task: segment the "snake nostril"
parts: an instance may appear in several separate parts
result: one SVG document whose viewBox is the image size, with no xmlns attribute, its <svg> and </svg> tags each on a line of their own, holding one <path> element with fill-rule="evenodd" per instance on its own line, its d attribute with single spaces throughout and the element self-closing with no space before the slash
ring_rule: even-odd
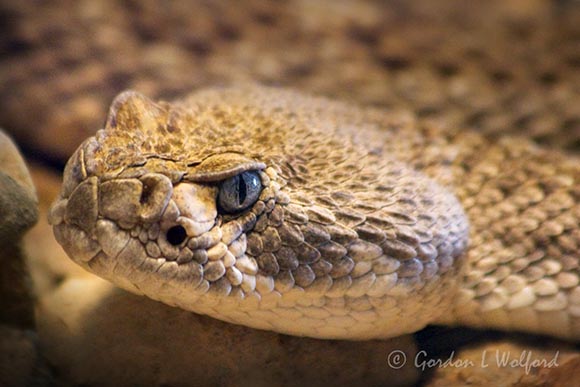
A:
<svg viewBox="0 0 580 387">
<path fill-rule="evenodd" d="M 143 204 L 144 204 L 148 202 L 153 192 L 153 187 L 149 184 L 143 183 L 143 187 L 142 192 L 140 198 L 140 203 Z"/>
<path fill-rule="evenodd" d="M 175 246 L 179 245 L 186 239 L 187 235 L 186 231 L 184 227 L 180 225 L 179 225 L 171 227 L 168 231 L 167 230 L 166 237 L 167 241 L 171 244 Z"/>
</svg>

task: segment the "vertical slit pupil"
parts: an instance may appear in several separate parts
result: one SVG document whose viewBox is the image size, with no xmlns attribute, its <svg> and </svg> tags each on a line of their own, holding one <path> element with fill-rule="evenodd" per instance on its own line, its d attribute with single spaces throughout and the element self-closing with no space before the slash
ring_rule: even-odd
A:
<svg viewBox="0 0 580 387">
<path fill-rule="evenodd" d="M 238 197 L 239 205 L 241 205 L 245 202 L 247 195 L 247 190 L 246 183 L 244 178 L 244 174 L 238 176 Z"/>
<path fill-rule="evenodd" d="M 170 228 L 167 232 L 166 237 L 168 242 L 173 245 L 178 245 L 180 244 L 186 239 L 187 235 L 186 231 L 184 227 L 180 225 L 178 225 Z"/>
</svg>

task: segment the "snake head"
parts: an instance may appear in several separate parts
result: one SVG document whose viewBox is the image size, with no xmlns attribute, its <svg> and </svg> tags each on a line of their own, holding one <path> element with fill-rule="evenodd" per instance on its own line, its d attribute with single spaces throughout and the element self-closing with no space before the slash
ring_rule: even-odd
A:
<svg viewBox="0 0 580 387">
<path fill-rule="evenodd" d="M 57 240 L 71 258 L 88 270 L 128 290 L 189 310 L 251 327 L 314 337 L 351 339 L 394 336 L 421 328 L 446 310 L 451 298 L 441 290 L 454 288 L 467 242 L 468 224 L 460 204 L 450 192 L 387 150 L 398 138 L 372 116 L 366 121 L 363 113 L 326 100 L 301 96 L 295 93 L 258 88 L 207 90 L 175 104 L 154 102 L 135 92 L 125 92 L 114 100 L 104 128 L 80 145 L 66 165 L 62 190 L 48 216 Z"/>
</svg>

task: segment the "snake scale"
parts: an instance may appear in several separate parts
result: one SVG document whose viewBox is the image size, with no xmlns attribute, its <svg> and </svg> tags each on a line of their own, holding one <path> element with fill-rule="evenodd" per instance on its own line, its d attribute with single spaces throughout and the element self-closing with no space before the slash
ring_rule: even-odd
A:
<svg viewBox="0 0 580 387">
<path fill-rule="evenodd" d="M 580 339 L 580 293 L 578 265 L 580 254 L 580 163 L 577 157 L 542 148 L 524 138 L 507 136 L 493 141 L 473 131 L 455 131 L 427 124 L 406 110 L 369 108 L 277 88 L 242 86 L 200 90 L 176 102 L 155 102 L 131 90 L 120 94 L 112 103 L 104 128 L 83 142 L 66 165 L 62 190 L 49 215 L 56 239 L 76 263 L 123 288 L 184 309 L 255 328 L 315 338 L 356 339 L 386 338 L 412 332 L 432 323 L 462 324 L 548 334 L 575 340 Z"/>
<path fill-rule="evenodd" d="M 64 186 L 49 216 L 58 240 L 77 263 L 126 289 L 189 310 L 252 327 L 311 337 L 352 339 L 383 338 L 414 331 L 430 323 L 458 324 L 542 333 L 575 340 L 580 336 L 579 231 L 580 57 L 579 6 L 569 0 L 493 1 L 430 0 L 404 1 L 193 1 L 61 1 L 0 3 L 3 32 L 0 36 L 0 122 L 32 156 L 62 163 L 74 152 L 65 171 Z M 94 134 L 112 97 L 124 89 L 134 89 L 152 98 L 127 91 L 113 102 L 104 129 Z M 277 87 L 242 86 L 206 89 L 210 86 L 245 84 L 249 81 Z M 344 101 L 338 102 L 308 95 L 320 95 Z"/>
</svg>

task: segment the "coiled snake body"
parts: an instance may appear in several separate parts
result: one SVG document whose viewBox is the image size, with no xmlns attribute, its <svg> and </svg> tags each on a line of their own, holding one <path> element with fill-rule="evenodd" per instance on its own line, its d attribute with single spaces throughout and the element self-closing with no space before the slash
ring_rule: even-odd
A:
<svg viewBox="0 0 580 387">
<path fill-rule="evenodd" d="M 366 109 L 288 91 L 255 87 L 202 90 L 177 103 L 154 103 L 138 93 L 124 92 L 113 102 L 105 127 L 83 143 L 67 163 L 62 191 L 49 216 L 56 237 L 71 258 L 88 270 L 128 290 L 179 307 L 230 322 L 283 333 L 322 338 L 356 339 L 385 338 L 415 331 L 430 323 L 468 324 L 549 334 L 574 339 L 580 338 L 580 294 L 578 265 L 580 246 L 580 166 L 577 159 L 537 147 L 521 138 L 506 138 L 492 142 L 473 132 L 450 132 L 422 124 L 407 112 Z"/>
</svg>

